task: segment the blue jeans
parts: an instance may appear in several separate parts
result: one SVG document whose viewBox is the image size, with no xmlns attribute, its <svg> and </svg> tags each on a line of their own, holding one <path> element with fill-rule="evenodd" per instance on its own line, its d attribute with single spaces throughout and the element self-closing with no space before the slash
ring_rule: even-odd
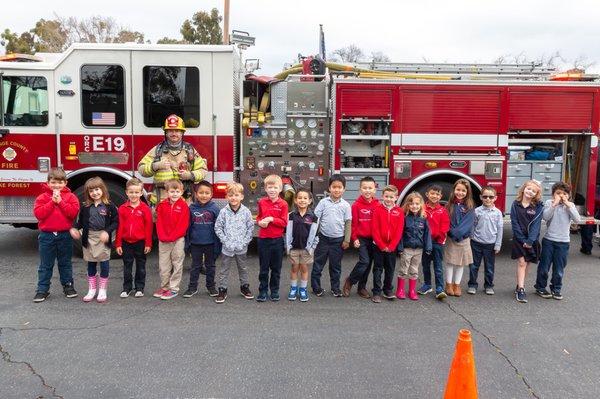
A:
<svg viewBox="0 0 600 399">
<path fill-rule="evenodd" d="M 381 251 L 377 248 L 375 248 L 374 257 L 373 280 L 373 289 L 372 291 L 373 295 L 381 295 L 382 289 L 385 294 L 390 295 L 393 289 L 393 282 L 396 260 L 396 252 L 385 252 Z M 384 273 L 383 288 L 381 284 L 381 277 L 382 273 Z"/>
<path fill-rule="evenodd" d="M 311 286 L 314 291 L 321 288 L 321 275 L 326 262 L 329 260 L 329 269 L 331 288 L 333 290 L 340 290 L 341 266 L 341 262 L 343 255 L 343 251 L 342 244 L 344 237 L 332 238 L 319 234 L 319 241 L 315 250 L 313 267 L 311 274 Z"/>
<path fill-rule="evenodd" d="M 550 291 L 560 293 L 562 286 L 562 281 L 565 267 L 566 267 L 569 248 L 569 242 L 557 242 L 544 238 L 542 241 L 542 246 L 540 260 L 538 265 L 536 283 L 534 287 L 537 289 L 542 290 L 546 288 L 550 266 L 552 263 L 552 276 L 550 284 Z"/>
<path fill-rule="evenodd" d="M 430 286 L 431 286 L 431 262 L 433 262 L 433 267 L 435 278 L 436 289 L 436 293 L 442 292 L 444 288 L 443 269 L 443 245 L 435 242 L 432 242 L 432 253 L 428 255 L 423 251 L 422 258 L 422 264 L 424 284 Z"/>
<path fill-rule="evenodd" d="M 100 277 L 103 278 L 108 278 L 109 276 L 109 261 L 107 260 L 108 261 L 96 262 L 88 262 L 88 276 L 92 277 L 96 275 L 97 271 L 97 263 L 100 263 L 100 270 L 101 268 Z"/>
<path fill-rule="evenodd" d="M 495 244 L 486 244 L 471 240 L 471 246 L 473 257 L 473 263 L 469 266 L 470 272 L 470 277 L 467 286 L 476 288 L 478 287 L 477 278 L 482 259 L 484 263 L 484 288 L 493 288 L 494 284 L 493 283 L 495 264 L 495 252 L 494 248 Z"/>
<path fill-rule="evenodd" d="M 375 245 L 372 239 L 359 237 L 360 245 L 358 249 L 359 255 L 359 259 L 348 278 L 353 285 L 358 283 L 358 289 L 365 288 L 374 258 Z"/>
<path fill-rule="evenodd" d="M 61 285 L 73 284 L 72 257 L 72 239 L 68 231 L 56 233 L 48 232 L 40 232 L 38 239 L 38 245 L 40 257 L 40 263 L 38 269 L 38 281 L 37 292 L 45 293 L 49 291 L 55 261 L 57 262 Z"/>
<path fill-rule="evenodd" d="M 259 293 L 266 293 L 270 287 L 271 293 L 278 293 L 280 286 L 280 277 L 282 265 L 284 249 L 284 241 L 282 237 L 277 238 L 257 238 L 258 247 L 259 263 L 260 267 L 259 272 Z M 269 278 L 269 271 L 270 273 L 270 281 Z"/>
</svg>

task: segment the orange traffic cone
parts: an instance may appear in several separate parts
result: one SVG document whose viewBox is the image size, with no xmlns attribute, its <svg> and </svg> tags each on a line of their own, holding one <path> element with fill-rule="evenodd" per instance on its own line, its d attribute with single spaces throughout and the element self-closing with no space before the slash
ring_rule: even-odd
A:
<svg viewBox="0 0 600 399">
<path fill-rule="evenodd" d="M 478 399 L 476 373 L 475 364 L 472 345 L 471 332 L 462 328 L 459 332 L 454 356 L 449 373 L 444 399 Z"/>
</svg>

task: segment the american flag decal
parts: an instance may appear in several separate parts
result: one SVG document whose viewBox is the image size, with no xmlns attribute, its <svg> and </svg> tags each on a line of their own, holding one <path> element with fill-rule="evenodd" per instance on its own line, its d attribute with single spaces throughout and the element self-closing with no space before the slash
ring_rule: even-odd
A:
<svg viewBox="0 0 600 399">
<path fill-rule="evenodd" d="M 93 112 L 92 115 L 92 125 L 110 125 L 114 126 L 116 122 L 116 117 L 114 112 Z"/>
</svg>

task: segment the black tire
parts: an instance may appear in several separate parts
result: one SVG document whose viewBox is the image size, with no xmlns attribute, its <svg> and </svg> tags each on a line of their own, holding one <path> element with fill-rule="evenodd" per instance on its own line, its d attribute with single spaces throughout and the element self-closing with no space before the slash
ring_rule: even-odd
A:
<svg viewBox="0 0 600 399">
<path fill-rule="evenodd" d="M 117 208 L 128 200 L 125 193 L 124 186 L 118 182 L 111 180 L 104 180 L 108 190 L 111 201 Z M 77 197 L 82 205 L 84 201 L 84 185 L 82 184 L 74 189 L 73 192 Z M 73 243 L 74 255 L 81 257 L 83 256 L 82 246 L 80 240 L 74 240 Z M 113 248 L 111 255 L 111 259 L 120 257 Z"/>
</svg>

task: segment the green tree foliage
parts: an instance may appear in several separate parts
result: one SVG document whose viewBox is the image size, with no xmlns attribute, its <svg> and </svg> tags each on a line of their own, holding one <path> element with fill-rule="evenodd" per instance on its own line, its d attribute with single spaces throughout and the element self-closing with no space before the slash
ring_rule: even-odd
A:
<svg viewBox="0 0 600 399">
<path fill-rule="evenodd" d="M 0 34 L 1 39 L 1 43 L 5 48 L 7 53 L 17 53 L 34 54 L 34 40 L 33 35 L 29 32 L 25 32 L 20 34 L 13 32 L 6 28 L 3 33 Z"/>
<path fill-rule="evenodd" d="M 34 34 L 34 48 L 36 52 L 60 52 L 65 49 L 69 39 L 69 32 L 63 25 L 60 20 L 50 20 L 40 19 L 35 26 L 30 32 Z"/>
<path fill-rule="evenodd" d="M 184 40 L 180 40 L 167 37 L 163 37 L 157 41 L 157 44 L 184 44 L 185 42 Z"/>
<path fill-rule="evenodd" d="M 184 21 L 180 30 L 184 41 L 191 44 L 221 44 L 223 39 L 222 30 L 219 24 L 222 20 L 222 16 L 219 15 L 218 9 L 213 8 L 210 13 L 200 11 L 194 14 L 191 20 L 187 19 Z"/>
</svg>

